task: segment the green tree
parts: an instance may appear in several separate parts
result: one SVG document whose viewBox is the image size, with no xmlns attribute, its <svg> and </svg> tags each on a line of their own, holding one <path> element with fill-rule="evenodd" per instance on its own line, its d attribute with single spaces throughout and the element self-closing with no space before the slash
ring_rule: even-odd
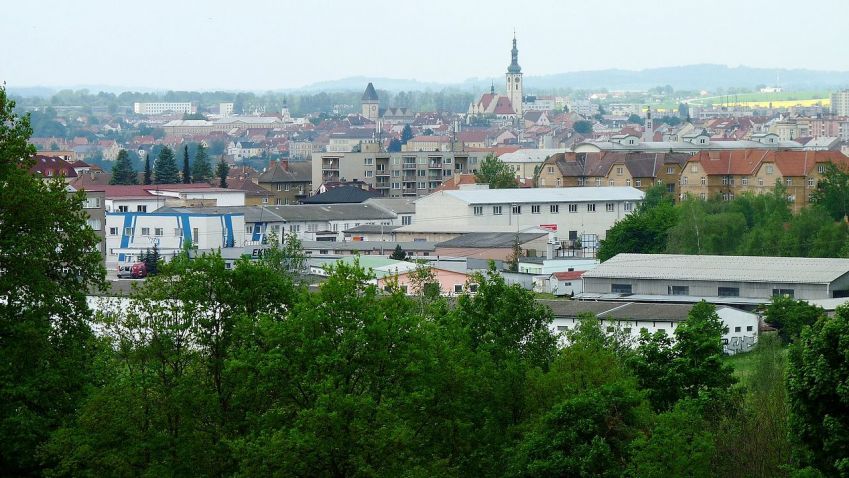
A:
<svg viewBox="0 0 849 478">
<path fill-rule="evenodd" d="M 649 399 L 656 410 L 663 411 L 670 409 L 681 398 L 696 398 L 703 394 L 710 396 L 725 393 L 736 381 L 733 375 L 733 369 L 723 361 L 723 351 L 722 336 L 727 330 L 717 315 L 713 305 L 701 301 L 693 306 L 686 320 L 678 324 L 674 332 L 674 344 L 662 331 L 652 335 L 643 332 L 636 354 L 629 362 L 639 381 L 640 387 L 648 392 Z"/>
<path fill-rule="evenodd" d="M 821 317 L 825 315 L 824 310 L 820 307 L 809 304 L 807 301 L 799 300 L 784 296 L 775 296 L 772 300 L 764 309 L 764 321 L 778 329 L 778 334 L 786 344 L 797 339 L 805 326 L 811 326 Z"/>
<path fill-rule="evenodd" d="M 504 163 L 492 154 L 490 154 L 481 162 L 479 170 L 475 174 L 477 182 L 487 184 L 492 189 L 515 188 L 517 185 L 514 172 Z"/>
<path fill-rule="evenodd" d="M 819 181 L 812 197 L 812 201 L 824 208 L 831 216 L 835 220 L 843 220 L 849 213 L 849 172 L 832 163 L 826 164 L 826 170 Z"/>
<path fill-rule="evenodd" d="M 587 134 L 591 134 L 593 130 L 593 126 L 591 122 L 586 120 L 580 120 L 573 123 L 573 128 L 576 133 L 587 135 Z"/>
<path fill-rule="evenodd" d="M 152 184 L 152 171 L 150 163 L 150 155 L 149 153 L 145 155 L 144 168 L 144 172 L 143 181 L 144 185 L 148 185 Z"/>
<path fill-rule="evenodd" d="M 800 338 L 790 349 L 787 377 L 788 396 L 791 410 L 790 421 L 790 435 L 797 444 L 798 459 L 802 466 L 812 466 L 827 476 L 849 476 L 849 410 L 846 387 L 849 382 L 849 308 L 839 307 L 832 318 L 823 317 L 812 326 L 804 328 Z"/>
<path fill-rule="evenodd" d="M 0 369 L 0 467 L 6 476 L 38 476 L 43 463 L 37 451 L 53 431 L 70 416 L 92 379 L 90 366 L 98 346 L 89 326 L 90 315 L 85 296 L 90 289 L 103 286 L 105 273 L 97 246 L 99 240 L 87 223 L 82 206 L 85 196 L 83 192 L 69 194 L 61 178 L 42 179 L 29 173 L 35 148 L 27 143 L 32 132 L 28 116 L 20 117 L 14 113 L 15 103 L 7 98 L 5 87 L 0 85 L 0 227 Z"/>
<path fill-rule="evenodd" d="M 116 185 L 117 184 L 127 185 L 138 184 L 138 179 L 137 174 L 129 158 L 127 151 L 122 149 L 120 150 L 115 163 L 112 169 L 112 175 L 110 179 L 110 184 Z"/>
<path fill-rule="evenodd" d="M 711 467 L 711 460 L 715 452 L 714 436 L 709 430 L 710 426 L 703 417 L 699 404 L 690 400 L 682 400 L 671 410 L 658 415 L 650 432 L 635 439 L 630 445 L 632 454 L 629 469 L 629 476 L 644 478 L 654 478 L 677 477 L 707 478 L 716 476 L 715 469 Z"/>
<path fill-rule="evenodd" d="M 216 170 L 216 174 L 219 180 L 219 187 L 224 188 L 228 187 L 227 183 L 227 179 L 229 172 L 229 167 L 222 157 L 218 163 Z"/>
<path fill-rule="evenodd" d="M 209 182 L 213 176 L 212 167 L 209 159 L 209 155 L 204 145 L 199 143 L 192 166 L 191 176 L 195 182 L 202 183 Z"/>
<path fill-rule="evenodd" d="M 401 134 L 401 144 L 407 144 L 407 142 L 413 138 L 413 133 L 411 128 L 409 124 L 406 124 L 403 128 Z"/>
<path fill-rule="evenodd" d="M 188 146 L 186 143 L 183 150 L 183 158 L 182 181 L 184 184 L 188 184 L 192 183 L 192 179 L 190 166 L 190 162 Z"/>
<path fill-rule="evenodd" d="M 154 177 L 154 184 L 175 184 L 180 183 L 180 178 L 179 171 L 177 167 L 176 160 L 172 150 L 165 145 L 160 151 L 157 159 L 154 165 L 153 175 Z"/>
<path fill-rule="evenodd" d="M 402 261 L 406 260 L 407 256 L 406 252 L 401 248 L 400 244 L 397 244 L 393 252 L 389 257 L 390 259 Z"/>
<path fill-rule="evenodd" d="M 643 125 L 644 123 L 644 119 L 638 115 L 636 114 L 630 114 L 628 118 L 628 123 Z"/>
<path fill-rule="evenodd" d="M 608 231 L 605 239 L 601 241 L 597 257 L 603 262 L 620 253 L 661 253 L 666 252 L 668 231 L 678 222 L 678 214 L 671 195 L 664 189 L 663 185 L 657 185 L 649 189 L 643 201 L 634 212 L 620 220 Z"/>
</svg>

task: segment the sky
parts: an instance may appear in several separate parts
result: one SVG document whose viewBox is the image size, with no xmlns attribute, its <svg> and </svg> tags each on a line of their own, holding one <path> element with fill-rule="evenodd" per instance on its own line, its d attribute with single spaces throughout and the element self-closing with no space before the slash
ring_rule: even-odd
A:
<svg viewBox="0 0 849 478">
<path fill-rule="evenodd" d="M 526 76 L 613 68 L 636 69 L 704 63 L 771 68 L 800 68 L 849 71 L 849 0 L 713 0 L 705 3 L 688 0 L 428 0 L 424 1 L 314 0 L 167 0 L 124 1 L 118 0 L 21 0 L 0 4 L 0 79 L 11 87 L 101 85 L 141 88 L 193 90 L 272 90 L 301 87 L 316 82 L 355 76 L 408 79 L 444 83 L 503 75 L 509 62 L 514 28 L 519 42 L 519 62 Z"/>
</svg>

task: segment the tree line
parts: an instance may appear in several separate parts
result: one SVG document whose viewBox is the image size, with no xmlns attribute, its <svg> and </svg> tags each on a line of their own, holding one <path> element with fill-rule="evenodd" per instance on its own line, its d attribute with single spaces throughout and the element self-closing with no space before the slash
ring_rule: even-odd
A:
<svg viewBox="0 0 849 478">
<path fill-rule="evenodd" d="M 82 209 L 83 193 L 68 193 L 60 179 L 45 181 L 28 173 L 28 119 L 16 117 L 0 88 L 0 341 L 0 468 L 6 476 L 338 476 L 648 477 L 685 476 L 846 476 L 849 416 L 844 397 L 848 368 L 849 309 L 840 309 L 832 319 L 800 302 L 772 304 L 765 314 L 785 331 L 790 352 L 765 335 L 745 375 L 736 374 L 722 355 L 724 327 L 711 304 L 698 303 L 671 335 L 643 333 L 636 345 L 585 315 L 563 336 L 551 331 L 552 312 L 518 285 L 509 285 L 493 270 L 476 276 L 477 292 L 449 302 L 436 294 L 423 273 L 410 298 L 396 283 L 378 291 L 372 275 L 357 264 L 337 264 L 320 288 L 311 290 L 299 279 L 302 258 L 292 237 L 253 260 L 242 258 L 230 267 L 218 253 L 195 257 L 187 251 L 158 266 L 160 273 L 137 286 L 126 300 L 107 300 L 94 315 L 85 300 L 90 290 L 105 287 L 102 260 Z"/>
<path fill-rule="evenodd" d="M 155 162 L 151 165 L 149 154 L 145 156 L 141 182 L 146 185 L 154 184 L 201 183 L 210 182 L 213 178 L 213 172 L 208 153 L 202 143 L 196 146 L 194 158 L 190 160 L 189 146 L 184 144 L 182 159 L 182 170 L 178 169 L 176 158 L 172 149 L 166 145 L 160 149 Z M 111 170 L 110 185 L 131 185 L 139 183 L 139 176 L 127 151 L 122 149 L 119 153 Z M 222 157 L 217 164 L 215 171 L 219 187 L 226 188 L 229 171 L 229 166 Z"/>
<path fill-rule="evenodd" d="M 785 189 L 780 183 L 768 194 L 742 194 L 729 201 L 716 197 L 705 200 L 687 197 L 678 202 L 661 186 L 655 186 L 648 191 L 643 202 L 636 211 L 616 223 L 601 242 L 598 256 L 603 261 L 620 253 L 659 253 L 814 257 L 849 257 L 849 227 L 843 218 L 849 213 L 849 174 L 833 166 L 829 166 L 812 197 L 812 203 L 794 214 Z"/>
</svg>

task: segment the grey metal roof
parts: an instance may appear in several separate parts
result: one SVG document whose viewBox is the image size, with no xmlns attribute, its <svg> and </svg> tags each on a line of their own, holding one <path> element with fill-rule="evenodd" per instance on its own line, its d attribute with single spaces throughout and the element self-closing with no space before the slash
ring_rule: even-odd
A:
<svg viewBox="0 0 849 478">
<path fill-rule="evenodd" d="M 651 254 L 619 254 L 585 274 L 584 278 L 687 280 L 730 282 L 802 283 L 819 284 L 831 283 L 849 272 L 849 259 L 824 258 L 776 257 L 693 255 Z"/>
<path fill-rule="evenodd" d="M 359 220 L 395 219 L 395 214 L 376 206 L 367 204 L 338 204 L 318 205 L 299 205 L 267 206 L 266 209 L 273 212 L 288 222 L 301 221 Z"/>
<path fill-rule="evenodd" d="M 346 229 L 343 233 L 384 233 L 388 234 L 396 229 L 401 226 L 394 225 L 390 225 L 364 224 L 358 226 Z"/>
<path fill-rule="evenodd" d="M 602 319 L 608 319 L 676 321 L 685 320 L 694 304 L 667 304 L 645 303 L 565 300 L 539 300 L 537 301 L 550 307 L 554 316 L 562 318 L 573 318 L 583 313 L 591 313 Z"/>
<path fill-rule="evenodd" d="M 533 203 L 547 203 L 609 201 L 619 200 L 632 201 L 641 201 L 644 196 L 644 192 L 632 187 L 609 187 L 577 187 L 555 188 L 493 189 L 448 190 L 435 193 L 449 195 L 469 204 L 510 204 Z"/>
<path fill-rule="evenodd" d="M 512 247 L 518 236 L 519 243 L 523 244 L 542 237 L 548 237 L 547 233 L 518 233 L 467 233 L 446 241 L 437 244 L 438 247 L 451 248 L 507 248 Z"/>
<path fill-rule="evenodd" d="M 365 201 L 364 203 L 373 204 L 398 214 L 410 214 L 415 213 L 415 207 L 414 198 L 392 198 L 378 197 L 376 198 L 371 198 Z"/>
<path fill-rule="evenodd" d="M 418 241 L 399 242 L 389 241 L 348 241 L 344 242 L 332 241 L 302 241 L 302 248 L 306 250 L 336 250 L 355 251 L 366 252 L 364 251 L 378 252 L 382 251 L 386 254 L 391 254 L 398 244 L 404 251 L 427 252 L 432 252 L 436 249 L 434 242 Z"/>
<path fill-rule="evenodd" d="M 262 206 L 220 206 L 216 207 L 167 207 L 159 209 L 155 212 L 189 214 L 228 214 L 239 213 L 244 215 L 246 223 L 269 222 L 284 222 L 283 218 L 273 212 Z"/>
<path fill-rule="evenodd" d="M 355 186 L 347 185 L 341 185 L 328 190 L 326 192 L 318 194 L 305 198 L 301 202 L 304 204 L 323 204 L 362 203 L 368 199 L 377 196 L 376 192 L 367 191 Z"/>
</svg>

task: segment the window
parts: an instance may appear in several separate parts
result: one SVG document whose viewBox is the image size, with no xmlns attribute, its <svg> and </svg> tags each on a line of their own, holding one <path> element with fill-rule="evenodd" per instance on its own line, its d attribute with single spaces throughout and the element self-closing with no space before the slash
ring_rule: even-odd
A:
<svg viewBox="0 0 849 478">
<path fill-rule="evenodd" d="M 141 228 L 141 235 L 144 236 L 149 236 L 150 234 L 150 228 L 146 227 L 142 227 L 144 228 Z"/>
<path fill-rule="evenodd" d="M 746 329 L 747 332 L 749 332 L 753 331 L 753 326 L 747 326 Z"/>
<path fill-rule="evenodd" d="M 808 187 L 814 188 L 813 187 L 815 186 L 815 182 L 814 178 L 808 178 L 807 183 Z"/>
<path fill-rule="evenodd" d="M 615 181 L 612 179 L 611 178 L 608 182 L 608 186 L 613 186 L 615 185 Z"/>
<path fill-rule="evenodd" d="M 701 194 L 700 192 L 700 199 L 702 200 L 706 200 L 706 193 L 702 192 Z"/>
<path fill-rule="evenodd" d="M 631 186 L 632 182 L 631 184 L 631 179 L 626 179 L 625 184 L 626 182 L 626 186 Z"/>
<path fill-rule="evenodd" d="M 632 284 L 622 284 L 612 283 L 611 286 L 611 293 L 620 294 L 632 294 Z"/>
<path fill-rule="evenodd" d="M 786 178 L 785 181 L 787 186 L 792 186 L 792 178 Z"/>
<path fill-rule="evenodd" d="M 134 232 L 132 227 L 126 227 L 128 228 L 124 228 L 124 235 L 127 236 L 133 236 L 133 232 Z"/>
<path fill-rule="evenodd" d="M 100 231 L 102 228 L 102 224 L 100 219 L 92 218 L 91 218 L 87 220 L 87 224 L 95 231 Z"/>
<path fill-rule="evenodd" d="M 116 236 L 118 235 L 118 228 L 116 227 L 112 227 L 110 228 L 109 229 L 109 235 Z"/>
<path fill-rule="evenodd" d="M 741 332 L 741 327 L 739 326 L 735 326 L 734 328 L 734 332 Z"/>
<path fill-rule="evenodd" d="M 392 177 L 400 177 L 400 171 L 398 170 L 393 170 L 392 173 Z"/>
<path fill-rule="evenodd" d="M 700 180 L 700 184 L 702 185 L 706 185 L 707 183 L 706 177 L 701 177 Z"/>
<path fill-rule="evenodd" d="M 667 167 L 667 171 L 666 171 L 668 175 L 674 174 L 674 167 Z"/>
<path fill-rule="evenodd" d="M 614 203 L 606 203 L 606 212 L 614 212 L 615 208 Z"/>
<path fill-rule="evenodd" d="M 742 187 L 743 186 L 748 186 L 748 177 L 743 177 L 741 180 Z"/>
<path fill-rule="evenodd" d="M 550 213 L 553 214 L 558 214 L 559 212 L 559 205 L 555 204 L 551 205 L 550 206 Z"/>
<path fill-rule="evenodd" d="M 691 167 L 691 171 L 692 173 L 696 173 L 698 172 L 698 168 L 697 165 L 692 165 Z"/>
<path fill-rule="evenodd" d="M 764 186 L 764 179 L 762 178 L 758 178 L 758 186 Z"/>
<path fill-rule="evenodd" d="M 138 205 L 137 208 L 137 212 L 143 212 L 143 213 L 147 212 L 147 206 L 145 205 Z"/>
<path fill-rule="evenodd" d="M 276 189 L 278 192 L 283 190 L 283 184 L 279 183 L 276 184 Z"/>
<path fill-rule="evenodd" d="M 393 182 L 391 186 L 392 189 L 400 189 L 400 183 L 398 182 Z"/>
<path fill-rule="evenodd" d="M 122 206 L 118 206 L 118 212 L 122 212 L 123 213 L 128 212 L 129 208 L 129 207 L 125 205 L 120 205 Z"/>
<path fill-rule="evenodd" d="M 601 185 L 601 178 L 596 178 L 595 181 L 595 185 L 598 187 L 602 186 Z"/>
<path fill-rule="evenodd" d="M 183 235 L 183 233 L 181 228 L 175 228 L 174 231 L 174 235 L 175 237 L 179 237 Z"/>
<path fill-rule="evenodd" d="M 824 164 L 819 164 L 818 163 L 817 168 L 818 173 L 823 174 L 825 173 L 826 169 L 826 165 Z"/>
<path fill-rule="evenodd" d="M 623 332 L 626 334 L 630 334 L 632 333 L 632 329 L 633 328 L 627 327 L 623 329 Z"/>
<path fill-rule="evenodd" d="M 402 292 L 402 293 L 407 294 L 408 290 L 408 286 L 406 285 L 401 285 L 400 288 Z"/>
<path fill-rule="evenodd" d="M 100 206 L 100 198 L 98 197 L 93 197 L 91 198 L 86 198 L 86 199 L 83 204 L 83 208 L 90 209 L 95 208 L 99 208 Z"/>
<path fill-rule="evenodd" d="M 476 284 L 472 283 L 474 284 L 469 284 L 469 291 L 473 293 L 475 293 L 476 292 L 478 288 L 478 284 Z"/>
<path fill-rule="evenodd" d="M 718 297 L 739 297 L 740 292 L 738 287 L 718 287 Z"/>
<path fill-rule="evenodd" d="M 473 208 L 473 212 L 475 216 L 479 216 L 483 215 L 483 206 L 474 206 Z"/>
<path fill-rule="evenodd" d="M 412 221 L 412 216 L 406 215 L 407 216 L 402 216 L 401 221 L 402 219 L 402 225 L 410 225 Z"/>
<path fill-rule="evenodd" d="M 154 231 L 154 235 L 160 237 L 158 236 L 163 236 L 163 228 L 155 228 Z"/>
<path fill-rule="evenodd" d="M 577 213 L 577 204 L 569 204 L 568 208 L 570 213 Z"/>
<path fill-rule="evenodd" d="M 606 331 L 607 333 L 611 333 L 615 332 L 615 327 L 613 326 L 607 326 Z"/>
<path fill-rule="evenodd" d="M 688 185 L 688 177 L 686 176 L 682 176 L 681 181 L 682 181 L 682 185 Z"/>
<path fill-rule="evenodd" d="M 629 202 L 625 202 L 623 206 L 624 211 L 627 212 L 631 212 L 633 208 L 633 203 Z"/>
<path fill-rule="evenodd" d="M 192 238 L 193 242 L 197 243 L 199 240 L 199 232 L 198 228 L 193 228 L 193 233 Z"/>
<path fill-rule="evenodd" d="M 687 286 L 669 286 L 668 289 L 668 294 L 671 295 L 689 295 L 689 287 Z"/>
<path fill-rule="evenodd" d="M 562 182 L 561 178 L 556 178 L 555 181 L 556 186 L 560 187 L 561 185 L 562 187 Z"/>
<path fill-rule="evenodd" d="M 364 161 L 364 165 L 369 166 L 373 165 L 374 163 L 374 158 L 365 158 Z"/>
<path fill-rule="evenodd" d="M 364 170 L 364 177 L 369 178 L 370 178 L 374 176 L 374 171 L 370 170 L 366 170 L 365 172 Z"/>
<path fill-rule="evenodd" d="M 637 179 L 636 181 L 635 179 L 635 187 L 639 188 L 640 186 L 641 188 L 641 179 Z"/>
<path fill-rule="evenodd" d="M 587 205 L 587 212 L 595 212 L 596 210 L 596 206 L 594 203 L 590 203 L 588 204 Z"/>
<path fill-rule="evenodd" d="M 794 289 L 776 288 L 774 288 L 772 292 L 773 297 L 774 296 L 781 296 L 793 298 L 794 296 Z"/>
<path fill-rule="evenodd" d="M 426 189 L 426 182 L 418 182 L 418 189 Z"/>
<path fill-rule="evenodd" d="M 522 211 L 521 205 L 512 205 L 512 213 L 518 215 L 519 215 L 523 212 Z"/>
<path fill-rule="evenodd" d="M 424 170 L 418 170 L 417 172 L 417 176 L 420 177 L 426 177 L 426 173 L 428 173 Z"/>
<path fill-rule="evenodd" d="M 620 176 L 623 175 L 624 168 L 620 166 L 616 168 L 616 174 Z"/>
<path fill-rule="evenodd" d="M 540 205 L 532 205 L 531 208 L 531 213 L 534 214 L 540 214 Z"/>
<path fill-rule="evenodd" d="M 554 167 L 552 166 L 548 166 L 547 169 L 548 174 L 553 174 L 554 172 Z"/>
<path fill-rule="evenodd" d="M 493 215 L 502 215 L 502 206 L 493 206 Z"/>
<path fill-rule="evenodd" d="M 453 289 L 455 294 L 456 293 L 458 294 L 463 292 L 463 285 L 461 284 L 455 284 Z"/>
<path fill-rule="evenodd" d="M 766 174 L 770 175 L 773 174 L 774 167 L 771 165 L 767 165 L 766 168 Z"/>
</svg>

